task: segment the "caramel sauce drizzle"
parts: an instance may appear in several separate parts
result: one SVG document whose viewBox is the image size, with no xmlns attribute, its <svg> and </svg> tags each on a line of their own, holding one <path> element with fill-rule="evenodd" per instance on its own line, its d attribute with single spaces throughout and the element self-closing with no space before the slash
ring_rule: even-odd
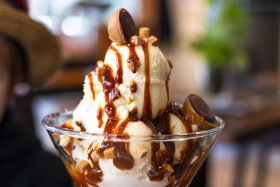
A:
<svg viewBox="0 0 280 187">
<path fill-rule="evenodd" d="M 122 84 L 123 81 L 122 77 L 123 79 L 123 73 L 122 60 L 122 56 L 120 52 L 112 45 L 111 45 L 108 50 L 110 50 L 111 49 L 114 53 L 116 57 L 116 69 L 115 82 L 118 84 Z"/>
<path fill-rule="evenodd" d="M 144 118 L 151 118 L 152 114 L 151 107 L 150 87 L 150 64 L 149 51 L 149 47 L 148 42 L 143 40 L 142 44 L 142 48 L 144 52 L 145 64 L 145 79 L 144 96 L 144 101 L 142 113 L 143 113 L 142 116 Z"/>
<path fill-rule="evenodd" d="M 129 69 L 134 73 L 138 72 L 137 71 L 137 63 L 139 62 L 139 58 L 135 50 L 135 44 L 134 44 L 130 42 L 131 43 L 127 44 L 127 46 L 129 49 L 129 54 L 128 61 L 127 59 Z"/>
<path fill-rule="evenodd" d="M 167 78 L 167 80 L 165 82 L 166 89 L 167 95 L 167 103 L 168 105 L 169 97 L 170 97 L 169 94 L 169 83 L 168 85 L 169 82 L 169 78 Z"/>
<path fill-rule="evenodd" d="M 84 179 L 89 183 L 94 186 L 100 182 L 102 181 L 103 172 L 102 171 L 99 165 L 99 160 L 96 161 L 92 159 L 91 154 L 96 150 L 97 146 L 93 147 L 93 142 L 89 145 L 88 152 L 88 158 L 91 162 L 93 167 L 91 168 L 90 166 L 86 168 L 86 171 L 84 171 L 83 176 Z"/>
<path fill-rule="evenodd" d="M 88 75 L 90 88 L 91 90 L 92 96 L 94 101 L 95 99 L 95 95 L 94 86 L 92 73 L 89 73 Z"/>
<path fill-rule="evenodd" d="M 98 126 L 98 128 L 101 128 L 103 124 L 103 118 L 102 120 L 103 112 L 103 111 L 101 107 L 98 107 L 97 112 Z"/>
<path fill-rule="evenodd" d="M 113 102 L 120 97 L 120 93 L 117 87 L 123 82 L 122 78 L 123 74 L 122 60 L 122 56 L 119 52 L 114 46 L 110 46 L 108 50 L 112 50 L 116 56 L 116 65 L 117 69 L 114 77 L 112 68 L 108 65 L 104 64 L 103 67 L 99 67 L 97 70 L 98 81 L 102 83 L 104 95 L 106 104 L 105 105 L 105 111 L 108 116 L 108 119 L 105 126 L 103 133 L 106 134 L 122 134 L 129 121 L 126 120 L 119 124 L 120 119 L 117 115 L 116 107 L 115 107 Z M 113 162 L 116 167 L 122 170 L 128 170 L 132 168 L 134 164 L 134 161 L 129 151 L 129 142 L 114 142 L 110 141 L 103 141 L 100 146 L 100 150 L 104 150 L 110 147 L 114 147 L 116 151 L 116 158 L 113 159 Z"/>
<path fill-rule="evenodd" d="M 148 176 L 151 181 L 159 181 L 163 180 L 164 176 L 168 171 L 164 168 L 163 169 L 163 164 L 172 164 L 174 158 L 173 157 L 174 149 L 175 151 L 174 145 L 171 144 L 171 146 L 166 146 L 167 149 L 164 150 L 160 149 L 160 143 L 158 142 L 152 142 L 151 168 L 148 173 Z M 142 48 L 144 52 L 145 64 L 145 77 L 144 98 L 143 110 L 142 120 L 145 121 L 152 130 L 153 134 L 157 135 L 158 131 L 156 121 L 152 121 L 151 118 L 152 116 L 150 90 L 150 66 L 149 47 L 148 42 L 143 40 L 142 44 Z M 169 126 L 169 122 L 168 115 L 164 116 L 164 114 L 161 119 L 165 119 L 163 120 L 158 120 L 160 121 L 164 121 L 163 125 L 164 125 L 163 131 L 163 135 L 165 132 L 166 134 L 170 131 Z M 168 150 L 171 149 L 173 150 Z"/>
<path fill-rule="evenodd" d="M 118 124 L 119 120 L 117 117 L 116 110 L 116 108 L 113 103 L 115 99 L 117 99 L 120 95 L 120 94 L 116 86 L 116 82 L 114 77 L 113 74 L 112 68 L 108 65 L 106 64 L 102 66 L 104 67 L 99 67 L 97 70 L 98 80 L 102 83 L 105 100 L 105 112 L 106 112 L 108 116 L 108 120 L 105 126 L 104 131 L 103 133 L 108 134 L 112 134 L 115 127 Z"/>
<path fill-rule="evenodd" d="M 76 125 L 80 127 L 81 129 L 81 131 L 86 131 L 86 129 L 81 121 L 76 121 L 76 123 L 75 121 Z"/>
</svg>

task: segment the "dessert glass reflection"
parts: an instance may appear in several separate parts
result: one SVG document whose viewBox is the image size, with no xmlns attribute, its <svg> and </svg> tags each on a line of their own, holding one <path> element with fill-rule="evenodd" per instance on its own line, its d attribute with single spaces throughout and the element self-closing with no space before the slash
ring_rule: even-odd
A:
<svg viewBox="0 0 280 187">
<path fill-rule="evenodd" d="M 80 131 L 73 131 L 70 126 L 67 130 L 67 122 L 72 119 L 72 111 L 62 113 L 56 113 L 46 116 L 43 121 L 43 125 L 47 130 L 51 138 L 76 186 L 86 187 L 87 186 L 102 186 L 106 187 L 113 186 L 155 186 L 153 187 L 176 186 L 181 187 L 188 186 L 194 176 L 204 161 L 224 126 L 224 122 L 220 118 L 216 117 L 218 126 L 209 130 L 173 135 L 168 134 L 160 135 L 127 135 L 105 134 L 97 134 Z M 105 143 L 100 148 L 104 150 L 110 146 L 115 147 L 114 151 L 107 151 L 96 155 L 97 158 L 92 158 L 94 148 L 91 144 L 92 142 Z M 186 144 L 187 148 L 183 150 L 180 159 L 176 158 L 176 150 L 173 149 L 176 144 L 178 146 Z M 90 161 L 82 163 L 77 160 L 81 155 L 79 154 L 84 154 L 84 160 Z M 84 144 L 89 145 L 90 148 L 84 150 L 78 146 Z M 162 144 L 169 149 L 161 149 Z M 169 154 L 169 150 L 173 150 L 174 154 Z M 147 151 L 150 147 L 151 152 Z"/>
</svg>

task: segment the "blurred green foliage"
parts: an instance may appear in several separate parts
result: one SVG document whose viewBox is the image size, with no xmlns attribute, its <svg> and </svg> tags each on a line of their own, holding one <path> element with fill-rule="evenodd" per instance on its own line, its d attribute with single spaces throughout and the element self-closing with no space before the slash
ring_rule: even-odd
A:
<svg viewBox="0 0 280 187">
<path fill-rule="evenodd" d="M 249 61 L 249 57 L 247 47 L 247 39 L 249 15 L 243 6 L 246 1 L 230 0 L 208 0 L 209 5 L 209 9 L 207 17 L 207 24 L 206 33 L 200 38 L 192 43 L 191 42 L 191 47 L 196 51 L 202 54 L 206 59 L 210 66 L 220 68 L 232 66 L 236 67 L 241 70 L 247 68 Z"/>
</svg>

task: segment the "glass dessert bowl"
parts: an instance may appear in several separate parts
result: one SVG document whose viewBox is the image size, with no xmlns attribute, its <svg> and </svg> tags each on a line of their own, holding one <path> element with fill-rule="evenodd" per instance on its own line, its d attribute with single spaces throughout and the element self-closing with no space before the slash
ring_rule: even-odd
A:
<svg viewBox="0 0 280 187">
<path fill-rule="evenodd" d="M 192 179 L 204 161 L 224 126 L 224 121 L 216 116 L 217 126 L 208 130 L 173 135 L 169 134 L 149 135 L 137 135 L 137 131 L 134 135 L 121 134 L 123 135 L 113 134 L 98 134 L 81 131 L 74 131 L 71 125 L 72 121 L 72 111 L 62 113 L 54 113 L 47 116 L 43 119 L 43 125 L 47 130 L 51 138 L 76 186 L 150 186 L 177 186 L 181 187 L 189 185 Z"/>
</svg>

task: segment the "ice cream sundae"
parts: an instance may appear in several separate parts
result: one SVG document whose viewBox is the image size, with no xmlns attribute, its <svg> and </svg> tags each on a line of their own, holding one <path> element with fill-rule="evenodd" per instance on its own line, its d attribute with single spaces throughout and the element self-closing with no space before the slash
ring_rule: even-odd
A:
<svg viewBox="0 0 280 187">
<path fill-rule="evenodd" d="M 108 33 L 112 43 L 107 50 L 104 61 L 98 61 L 96 69 L 86 76 L 84 84 L 84 96 L 74 111 L 71 119 L 60 125 L 59 129 L 65 129 L 87 135 L 85 138 L 72 136 L 57 132 L 52 134 L 53 141 L 57 146 L 64 162 L 72 178 L 77 186 L 144 186 L 148 187 L 167 186 L 183 186 L 188 184 L 207 155 L 221 129 L 221 123 L 201 97 L 193 94 L 188 95 L 183 106 L 172 101 L 169 87 L 172 64 L 163 54 L 158 46 L 158 39 L 150 34 L 149 28 L 145 27 L 140 28 L 138 34 L 134 22 L 128 11 L 122 8 L 116 11 L 108 21 Z M 207 137 L 206 130 L 217 129 Z"/>
</svg>

